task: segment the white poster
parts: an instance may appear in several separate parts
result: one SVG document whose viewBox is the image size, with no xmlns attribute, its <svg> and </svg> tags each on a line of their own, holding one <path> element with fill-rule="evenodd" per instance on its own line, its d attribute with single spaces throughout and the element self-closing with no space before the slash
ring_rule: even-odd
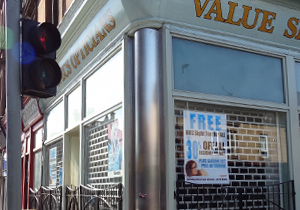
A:
<svg viewBox="0 0 300 210">
<path fill-rule="evenodd" d="M 51 188 L 55 188 L 56 186 L 56 177 L 57 179 L 56 175 L 57 173 L 56 169 L 56 165 L 57 159 L 56 161 L 57 153 L 57 147 L 55 147 L 49 150 L 49 185 Z"/>
<path fill-rule="evenodd" d="M 185 179 L 186 181 L 198 184 L 229 184 L 229 180 L 226 151 L 227 143 L 227 127 L 226 114 L 220 114 L 203 112 L 189 111 L 184 111 L 184 146 L 185 162 L 184 167 Z"/>
</svg>

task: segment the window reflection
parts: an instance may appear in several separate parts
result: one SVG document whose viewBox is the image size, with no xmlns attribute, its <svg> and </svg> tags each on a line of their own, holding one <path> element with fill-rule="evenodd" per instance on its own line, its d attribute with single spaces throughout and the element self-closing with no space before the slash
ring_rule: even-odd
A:
<svg viewBox="0 0 300 210">
<path fill-rule="evenodd" d="M 78 88 L 72 92 L 68 97 L 68 128 L 69 128 L 79 123 L 80 121 L 81 103 L 81 93 L 80 88 Z"/>
<path fill-rule="evenodd" d="M 38 129 L 40 130 L 36 131 L 35 135 L 34 144 L 34 148 L 38 148 L 42 147 L 42 129 Z"/>
<path fill-rule="evenodd" d="M 282 59 L 237 50 L 179 39 L 175 38 L 173 41 L 174 89 L 227 96 L 283 103 L 285 102 L 284 97 L 283 84 Z"/>
<path fill-rule="evenodd" d="M 98 112 L 103 111 L 108 108 L 114 105 L 122 100 L 124 86 L 123 88 L 123 59 L 122 54 L 120 51 L 98 70 L 86 80 L 86 108 L 85 112 L 87 117 Z"/>
<path fill-rule="evenodd" d="M 48 116 L 47 121 L 47 141 L 63 131 L 64 129 L 64 107 L 62 102 L 60 102 L 56 107 L 51 110 Z"/>
</svg>

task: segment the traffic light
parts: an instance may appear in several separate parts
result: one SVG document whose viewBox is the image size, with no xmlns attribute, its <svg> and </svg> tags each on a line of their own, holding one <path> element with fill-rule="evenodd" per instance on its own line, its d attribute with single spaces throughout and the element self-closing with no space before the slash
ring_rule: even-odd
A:
<svg viewBox="0 0 300 210">
<path fill-rule="evenodd" d="M 22 79 L 22 94 L 33 97 L 42 98 L 46 98 L 51 97 L 56 95 L 56 86 L 60 83 L 61 79 L 61 71 L 59 65 L 55 62 L 56 54 L 56 50 L 60 47 L 61 43 L 61 39 L 60 34 L 58 30 L 53 24 L 46 22 L 41 23 L 31 20 L 26 19 L 22 19 L 22 43 L 21 47 L 22 49 L 21 53 L 22 73 L 21 71 Z"/>
</svg>

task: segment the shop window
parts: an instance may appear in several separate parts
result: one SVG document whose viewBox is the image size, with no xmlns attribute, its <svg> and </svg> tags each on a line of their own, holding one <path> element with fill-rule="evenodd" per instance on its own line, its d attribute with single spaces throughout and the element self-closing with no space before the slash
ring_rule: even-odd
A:
<svg viewBox="0 0 300 210">
<path fill-rule="evenodd" d="M 26 148 L 26 154 L 29 154 L 30 152 L 30 148 L 31 138 L 29 137 L 27 138 L 26 139 L 26 145 L 27 143 Z"/>
<path fill-rule="evenodd" d="M 58 105 L 51 110 L 47 118 L 47 140 L 49 140 L 54 137 L 63 132 L 64 128 L 64 107 L 62 102 L 61 101 Z"/>
<path fill-rule="evenodd" d="M 122 101 L 123 94 L 124 90 L 123 73 L 123 57 L 121 51 L 107 62 L 98 70 L 93 74 L 86 80 L 86 97 L 85 116 L 90 116 L 105 110 L 114 105 Z"/>
<path fill-rule="evenodd" d="M 285 102 L 284 96 L 282 63 L 282 59 L 242 51 L 228 48 L 174 38 L 173 41 L 173 55 L 174 77 L 174 88 L 178 90 L 182 90 L 210 94 L 267 101 L 281 103 Z"/>
<path fill-rule="evenodd" d="M 34 143 L 34 170 L 33 185 L 33 189 L 39 189 L 42 183 L 41 184 L 42 169 L 41 165 L 42 161 L 42 152 L 43 136 L 42 136 L 43 134 L 42 129 L 40 129 L 35 132 Z"/>
<path fill-rule="evenodd" d="M 41 148 L 43 143 L 42 138 L 43 140 L 43 136 L 42 136 L 43 134 L 42 129 L 38 129 L 40 130 L 36 131 L 35 135 L 34 144 L 34 148 L 37 149 Z"/>
<path fill-rule="evenodd" d="M 45 172 L 47 176 L 46 182 L 49 187 L 53 188 L 57 187 L 62 184 L 62 178 L 63 158 L 63 142 L 64 141 L 60 140 L 47 146 L 47 154 L 45 158 L 47 163 L 45 168 Z"/>
<path fill-rule="evenodd" d="M 86 158 L 87 156 L 86 162 L 88 170 L 86 174 L 86 183 L 94 187 L 99 188 L 105 188 L 113 184 L 118 183 L 122 183 L 123 171 L 123 142 L 122 136 L 123 130 L 123 126 L 122 109 L 118 109 L 85 126 L 86 144 L 87 153 Z"/>
<path fill-rule="evenodd" d="M 68 128 L 70 128 L 76 125 L 80 122 L 81 118 L 81 90 L 82 89 L 78 88 L 72 92 L 68 97 Z"/>
<path fill-rule="evenodd" d="M 222 172 L 222 178 L 228 170 L 229 183 L 223 183 L 230 187 L 257 186 L 263 186 L 275 184 L 289 180 L 289 172 L 287 150 L 288 146 L 286 136 L 286 121 L 284 113 L 263 110 L 259 110 L 212 105 L 193 102 L 175 101 L 175 147 L 176 169 L 177 180 L 185 180 L 187 173 L 187 159 L 193 159 L 197 162 L 197 169 L 191 180 L 204 180 L 203 186 L 203 190 L 208 189 L 213 185 L 222 183 L 217 183 L 217 179 L 212 179 L 212 176 L 207 168 L 214 167 L 213 175 Z M 194 127 L 186 125 L 197 121 L 202 123 L 195 123 Z M 213 199 L 215 193 L 211 192 L 209 196 Z M 219 150 L 218 155 L 213 151 L 217 148 Z M 210 203 L 209 198 L 203 202 Z M 217 156 L 223 154 L 223 159 Z M 224 173 L 224 166 L 227 170 Z M 192 115 L 185 114 L 190 112 Z M 192 127 L 191 130 L 186 128 Z M 226 165 L 223 161 L 226 160 Z M 216 165 L 211 165 L 217 163 Z"/>
<path fill-rule="evenodd" d="M 295 65 L 296 69 L 296 73 L 297 87 L 297 92 L 298 106 L 300 106 L 300 63 L 296 63 Z"/>
<path fill-rule="evenodd" d="M 40 150 L 37 152 L 35 152 L 34 157 L 34 174 L 33 189 L 39 189 L 41 185 L 41 180 L 42 172 L 41 174 L 42 169 L 41 167 L 42 157 L 41 159 L 42 151 Z"/>
</svg>

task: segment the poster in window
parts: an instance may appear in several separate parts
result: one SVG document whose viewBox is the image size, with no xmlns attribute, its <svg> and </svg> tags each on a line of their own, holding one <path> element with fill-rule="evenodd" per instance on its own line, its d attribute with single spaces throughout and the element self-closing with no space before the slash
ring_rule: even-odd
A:
<svg viewBox="0 0 300 210">
<path fill-rule="evenodd" d="M 62 185 L 63 171 L 61 166 L 59 169 L 59 185 L 62 186 Z"/>
<path fill-rule="evenodd" d="M 55 188 L 56 186 L 56 172 L 57 174 L 56 170 L 57 154 L 57 147 L 56 147 L 49 149 L 49 185 L 51 188 Z"/>
<path fill-rule="evenodd" d="M 117 119 L 115 121 L 109 124 L 108 125 L 108 167 L 109 175 L 110 177 L 115 176 L 120 176 L 121 174 L 123 157 L 122 156 L 122 131 L 119 127 L 119 123 Z"/>
<path fill-rule="evenodd" d="M 189 111 L 184 111 L 184 153 L 185 157 L 184 168 L 185 180 L 192 183 L 201 184 L 229 184 L 229 181 L 226 150 L 227 142 L 227 127 L 226 114 L 220 114 L 203 112 Z"/>
</svg>

